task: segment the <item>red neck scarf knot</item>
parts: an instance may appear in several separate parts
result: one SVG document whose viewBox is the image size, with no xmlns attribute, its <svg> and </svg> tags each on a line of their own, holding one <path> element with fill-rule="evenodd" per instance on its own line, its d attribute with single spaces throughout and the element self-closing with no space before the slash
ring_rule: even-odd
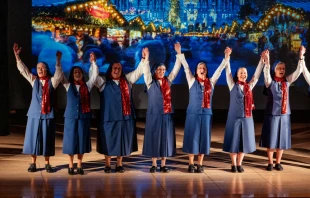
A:
<svg viewBox="0 0 310 198">
<path fill-rule="evenodd" d="M 119 80 L 121 93 L 122 103 L 122 111 L 124 116 L 132 115 L 131 114 L 131 102 L 130 98 L 129 87 L 127 82 L 125 78 L 126 77 L 121 77 L 118 79 L 113 79 L 115 80 Z"/>
<path fill-rule="evenodd" d="M 210 103 L 211 105 L 211 94 L 212 90 L 210 80 L 207 78 L 205 78 L 205 80 L 202 79 L 197 76 L 196 78 L 197 82 L 198 80 L 199 82 L 204 84 L 204 97 L 201 108 L 209 108 L 211 107 Z"/>
<path fill-rule="evenodd" d="M 167 77 L 159 78 L 155 73 L 155 78 L 156 80 L 160 80 L 163 82 L 160 84 L 163 100 L 163 105 L 164 113 L 170 113 L 172 112 L 171 97 L 171 91 L 169 83 Z"/>
<path fill-rule="evenodd" d="M 88 88 L 86 84 L 81 80 L 79 81 L 74 81 L 75 86 L 76 85 L 80 85 L 79 92 L 80 92 L 80 96 L 82 109 L 82 113 L 86 113 L 90 112 L 90 101 Z"/>
<path fill-rule="evenodd" d="M 46 76 L 44 77 L 39 77 L 40 80 L 44 80 L 45 82 L 42 88 L 42 95 L 41 112 L 42 114 L 46 114 L 50 113 L 51 109 L 50 104 L 50 98 L 49 85 L 49 81 L 50 77 Z"/>
<path fill-rule="evenodd" d="M 280 82 L 281 84 L 282 97 L 281 112 L 282 114 L 286 114 L 287 110 L 286 108 L 287 106 L 287 97 L 288 99 L 287 89 L 286 78 L 284 77 L 280 78 L 276 77 L 274 77 L 274 79 L 276 82 Z"/>
<path fill-rule="evenodd" d="M 237 82 L 239 85 L 243 85 L 244 87 L 243 91 L 244 95 L 244 105 L 245 113 L 245 117 L 252 117 L 252 111 L 255 107 L 254 104 L 254 100 L 253 96 L 252 91 L 250 88 L 250 87 L 247 82 L 243 82 L 238 80 Z"/>
</svg>

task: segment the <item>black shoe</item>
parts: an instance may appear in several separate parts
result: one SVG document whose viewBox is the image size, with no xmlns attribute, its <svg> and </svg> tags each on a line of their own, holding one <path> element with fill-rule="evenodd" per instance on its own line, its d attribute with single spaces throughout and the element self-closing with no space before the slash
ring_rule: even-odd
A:
<svg viewBox="0 0 310 198">
<path fill-rule="evenodd" d="M 197 173 L 203 173 L 204 172 L 203 167 L 202 165 L 198 164 L 197 167 Z"/>
<path fill-rule="evenodd" d="M 28 172 L 36 172 L 37 171 L 36 166 L 36 164 L 35 163 L 31 163 L 28 169 Z"/>
<path fill-rule="evenodd" d="M 107 165 L 104 169 L 104 172 L 107 173 L 111 173 L 111 167 L 107 167 Z"/>
<path fill-rule="evenodd" d="M 268 164 L 268 166 L 266 168 L 267 171 L 272 171 L 273 169 L 273 164 Z"/>
<path fill-rule="evenodd" d="M 160 167 L 160 172 L 162 172 L 166 173 L 170 172 L 170 169 L 168 167 L 164 166 L 162 167 Z"/>
<path fill-rule="evenodd" d="M 50 173 L 54 172 L 54 171 L 51 165 L 50 164 L 46 164 L 45 167 L 47 173 Z"/>
<path fill-rule="evenodd" d="M 77 168 L 77 173 L 80 175 L 84 175 L 84 170 L 81 168 Z"/>
<path fill-rule="evenodd" d="M 74 175 L 75 173 L 74 172 L 74 168 L 68 168 L 68 174 L 70 175 Z"/>
<path fill-rule="evenodd" d="M 231 172 L 236 173 L 237 171 L 237 167 L 232 165 L 231 168 Z"/>
<path fill-rule="evenodd" d="M 275 169 L 279 171 L 283 171 L 283 166 L 282 168 L 281 164 L 276 164 L 275 167 Z"/>
<path fill-rule="evenodd" d="M 120 173 L 124 173 L 125 172 L 125 168 L 124 170 L 123 166 L 119 166 L 117 167 L 116 167 L 115 171 Z"/>
<path fill-rule="evenodd" d="M 195 168 L 194 164 L 190 164 L 188 168 L 188 172 L 190 173 L 194 173 L 195 172 Z"/>
<path fill-rule="evenodd" d="M 156 166 L 152 166 L 150 169 L 150 173 L 155 173 L 157 168 Z"/>
<path fill-rule="evenodd" d="M 237 166 L 237 171 L 240 173 L 244 172 L 244 170 L 242 166 L 240 165 L 241 166 Z"/>
</svg>

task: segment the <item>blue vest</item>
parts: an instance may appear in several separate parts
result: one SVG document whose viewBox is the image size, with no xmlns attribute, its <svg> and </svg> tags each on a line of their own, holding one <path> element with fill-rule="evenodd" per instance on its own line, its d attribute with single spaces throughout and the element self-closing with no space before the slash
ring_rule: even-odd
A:
<svg viewBox="0 0 310 198">
<path fill-rule="evenodd" d="M 238 84 L 239 83 L 235 83 L 234 87 L 233 88 L 230 92 L 230 102 L 228 116 L 243 118 L 245 117 L 244 100 L 244 94 L 243 92 Z"/>
<path fill-rule="evenodd" d="M 199 81 L 195 80 L 193 84 L 189 90 L 189 103 L 187 109 L 187 113 L 194 114 L 207 114 L 212 115 L 212 104 L 213 88 L 211 89 L 210 104 L 210 108 L 202 108 L 202 104 L 204 99 L 204 88 Z"/>
<path fill-rule="evenodd" d="M 43 89 L 42 88 L 42 84 L 39 79 L 38 77 L 34 82 L 32 93 L 32 98 L 31 102 L 27 115 L 28 117 L 40 119 L 50 119 L 54 118 L 54 92 L 55 90 L 53 86 L 52 87 L 51 79 L 47 82 L 49 86 L 49 93 L 50 99 L 49 97 L 50 103 L 50 113 L 46 114 L 41 114 L 42 102 L 42 93 Z"/>
<path fill-rule="evenodd" d="M 147 114 L 164 114 L 163 103 L 163 98 L 159 81 L 154 79 L 153 80 L 150 86 L 151 87 L 147 90 L 148 98 L 148 103 Z M 173 113 L 174 112 L 172 104 L 171 103 L 172 112 L 170 113 Z M 171 82 L 169 82 L 169 86 L 171 87 Z M 170 93 L 171 95 L 171 92 Z"/>
<path fill-rule="evenodd" d="M 267 106 L 266 104 L 265 114 L 272 115 L 286 115 L 281 113 L 282 107 L 282 92 L 281 87 L 282 87 L 281 83 L 279 83 L 273 80 L 270 86 L 268 87 L 267 92 Z M 288 82 L 286 82 L 287 86 L 287 99 L 286 110 L 286 114 L 291 114 L 289 98 L 289 86 Z"/>
<path fill-rule="evenodd" d="M 116 84 L 113 80 L 109 80 L 111 81 L 107 81 L 104 89 L 100 94 L 100 109 L 101 119 L 103 118 L 104 121 L 117 121 L 134 119 L 135 115 L 134 106 L 132 98 L 132 90 L 128 82 L 127 83 L 129 90 L 131 105 L 131 115 L 127 116 L 123 116 L 122 105 L 122 100 L 120 86 Z"/>
<path fill-rule="evenodd" d="M 63 117 L 76 119 L 83 118 L 81 119 L 90 118 L 92 117 L 92 113 L 90 112 L 86 113 L 82 113 L 82 108 L 80 96 L 80 92 L 77 89 L 75 84 L 71 83 L 70 82 L 70 86 L 67 92 L 67 103 L 64 115 L 65 116 Z M 88 95 L 90 99 L 90 95 L 88 91 Z"/>
</svg>

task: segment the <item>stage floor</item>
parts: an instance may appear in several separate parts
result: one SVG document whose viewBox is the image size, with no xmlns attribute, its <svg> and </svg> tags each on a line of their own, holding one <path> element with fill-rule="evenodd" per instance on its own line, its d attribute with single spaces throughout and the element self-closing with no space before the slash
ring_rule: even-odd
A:
<svg viewBox="0 0 310 198">
<path fill-rule="evenodd" d="M 92 153 L 85 154 L 83 166 L 86 174 L 82 176 L 78 175 L 67 175 L 68 157 L 62 153 L 63 125 L 57 124 L 56 149 L 56 155 L 51 158 L 51 165 L 57 168 L 55 173 L 45 173 L 43 157 L 39 157 L 37 162 L 38 172 L 28 174 L 27 169 L 31 160 L 29 156 L 21 154 L 23 145 L 25 126 L 11 125 L 11 136 L 0 137 L 0 197 L 82 197 L 192 197 L 310 197 L 310 124 L 292 124 L 292 149 L 284 152 L 282 163 L 284 171 L 280 172 L 275 170 L 270 172 L 266 171 L 267 159 L 265 149 L 258 147 L 256 152 L 246 155 L 244 159 L 244 173 L 230 173 L 230 154 L 222 152 L 223 137 L 225 124 L 213 124 L 211 154 L 204 159 L 204 173 L 187 173 L 188 163 L 188 156 L 181 151 L 183 138 L 183 126 L 176 127 L 177 139 L 177 156 L 168 159 L 167 164 L 171 169 L 171 173 L 149 173 L 151 159 L 141 155 L 143 143 L 144 123 L 138 122 L 138 133 L 139 151 L 134 153 L 129 157 L 124 158 L 125 173 L 113 173 L 107 174 L 103 171 L 104 167 L 104 156 L 96 153 L 96 130 L 92 129 Z M 256 143 L 260 140 L 261 124 L 256 122 Z M 114 169 L 115 161 L 113 158 L 112 166 Z"/>
</svg>

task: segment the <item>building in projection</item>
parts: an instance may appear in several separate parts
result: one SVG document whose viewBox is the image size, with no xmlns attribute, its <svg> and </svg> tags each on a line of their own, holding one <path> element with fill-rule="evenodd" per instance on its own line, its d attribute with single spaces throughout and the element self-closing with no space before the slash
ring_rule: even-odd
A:
<svg viewBox="0 0 310 198">
<path fill-rule="evenodd" d="M 164 26 L 171 24 L 181 30 L 188 32 L 196 31 L 199 32 L 210 30 L 213 25 L 220 26 L 224 23 L 230 24 L 237 16 L 241 5 L 244 5 L 245 0 L 110 0 L 124 15 L 140 15 L 144 21 L 152 21 L 156 23 L 159 23 Z"/>
</svg>

